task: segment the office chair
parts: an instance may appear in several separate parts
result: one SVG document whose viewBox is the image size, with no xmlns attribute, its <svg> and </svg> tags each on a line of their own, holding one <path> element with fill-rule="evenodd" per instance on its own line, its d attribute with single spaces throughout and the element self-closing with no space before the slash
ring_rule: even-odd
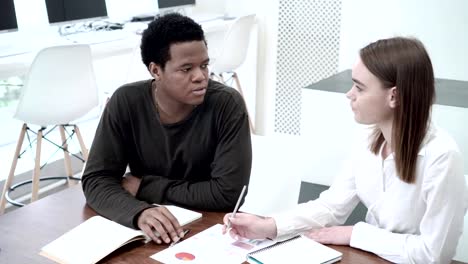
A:
<svg viewBox="0 0 468 264">
<path fill-rule="evenodd" d="M 244 98 L 244 94 L 236 70 L 245 60 L 247 54 L 250 38 L 251 31 L 255 22 L 255 14 L 243 16 L 236 19 L 224 36 L 222 47 L 220 49 L 219 54 L 214 55 L 214 60 L 211 66 L 211 75 L 212 79 L 216 79 L 224 83 L 226 83 L 229 79 L 225 79 L 223 75 L 228 74 L 231 79 L 235 81 L 237 89 Z M 251 132 L 254 132 L 254 127 L 249 114 L 249 120 Z"/>
<path fill-rule="evenodd" d="M 140 50 L 140 43 L 138 42 L 133 45 L 132 53 L 129 58 L 127 65 L 128 65 L 127 70 L 127 71 L 124 83 L 129 83 L 138 81 L 145 80 L 152 78 L 152 77 L 142 60 Z"/>
<path fill-rule="evenodd" d="M 70 122 L 81 117 L 98 105 L 98 95 L 92 61 L 90 46 L 81 44 L 61 46 L 49 47 L 39 51 L 31 66 L 22 91 L 14 117 L 24 122 L 20 133 L 10 171 L 4 186 L 0 202 L 0 214 L 3 214 L 7 201 L 14 205 L 19 206 L 24 205 L 9 198 L 9 192 L 22 185 L 32 183 L 31 202 L 38 200 L 39 180 L 46 180 L 67 179 L 69 185 L 72 174 L 70 155 L 84 161 L 88 158 L 88 153 L 78 126 Z M 40 171 L 45 164 L 41 167 L 41 148 L 43 139 L 58 147 L 57 151 L 62 150 L 64 154 L 66 177 L 52 177 L 40 178 Z M 35 163 L 32 179 L 12 186 L 13 180 L 18 159 L 29 149 L 32 149 L 32 144 L 36 144 Z M 68 146 L 75 134 L 80 146 L 82 157 L 68 151 Z M 60 130 L 61 143 L 54 143 L 49 134 L 57 128 Z M 23 151 L 22 150 L 25 134 L 29 142 Z M 36 133 L 29 126 L 40 126 Z M 29 135 L 33 135 L 33 140 Z"/>
</svg>

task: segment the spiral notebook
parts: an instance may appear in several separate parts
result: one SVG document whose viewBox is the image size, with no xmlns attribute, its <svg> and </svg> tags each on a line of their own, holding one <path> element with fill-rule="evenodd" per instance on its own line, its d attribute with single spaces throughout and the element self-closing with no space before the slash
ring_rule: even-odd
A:
<svg viewBox="0 0 468 264">
<path fill-rule="evenodd" d="M 302 236 L 298 236 L 291 239 L 277 243 L 268 247 L 252 252 L 247 255 L 247 261 L 252 264 L 271 264 L 290 263 L 293 258 L 295 263 L 314 264 L 325 264 L 334 263 L 342 259 L 342 253 L 306 237 Z"/>
</svg>

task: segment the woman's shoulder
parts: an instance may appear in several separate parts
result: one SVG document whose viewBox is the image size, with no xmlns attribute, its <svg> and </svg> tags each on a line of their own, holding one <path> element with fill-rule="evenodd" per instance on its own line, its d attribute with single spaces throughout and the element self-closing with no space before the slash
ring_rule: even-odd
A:
<svg viewBox="0 0 468 264">
<path fill-rule="evenodd" d="M 435 158 L 445 155 L 462 155 L 456 142 L 450 134 L 442 128 L 432 123 L 429 127 L 428 131 L 424 140 L 419 154 L 430 157 Z"/>
<path fill-rule="evenodd" d="M 431 124 L 418 155 L 422 157 L 424 162 L 423 165 L 426 169 L 438 171 L 435 173 L 425 173 L 426 176 L 424 177 L 426 182 L 436 181 L 444 179 L 454 182 L 464 179 L 463 172 L 463 157 L 456 142 L 450 134 L 442 128 L 437 126 L 438 125 Z"/>
<path fill-rule="evenodd" d="M 463 167 L 463 157 L 455 141 L 450 134 L 443 129 L 435 125 L 431 125 L 427 135 L 423 146 L 418 154 L 421 156 L 423 163 L 424 172 L 422 180 L 424 188 L 432 188 L 441 184 L 447 185 L 451 186 L 453 194 L 459 195 L 462 192 L 466 192 L 466 185 Z"/>
</svg>

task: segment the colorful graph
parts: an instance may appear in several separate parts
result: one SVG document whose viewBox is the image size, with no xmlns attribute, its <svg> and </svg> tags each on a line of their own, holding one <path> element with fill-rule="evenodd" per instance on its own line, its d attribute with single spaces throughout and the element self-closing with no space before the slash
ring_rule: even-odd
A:
<svg viewBox="0 0 468 264">
<path fill-rule="evenodd" d="M 181 253 L 176 253 L 175 256 L 177 259 L 185 261 L 191 261 L 195 259 L 195 256 L 192 254 L 185 252 L 179 252 Z"/>
<path fill-rule="evenodd" d="M 231 244 L 231 245 L 247 250 L 252 250 L 254 247 L 254 245 L 253 245 L 239 241 L 236 241 Z"/>
</svg>

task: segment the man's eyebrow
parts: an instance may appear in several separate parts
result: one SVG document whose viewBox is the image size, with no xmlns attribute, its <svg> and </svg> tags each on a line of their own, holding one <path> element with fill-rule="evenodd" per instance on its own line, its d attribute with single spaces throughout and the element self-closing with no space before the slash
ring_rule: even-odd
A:
<svg viewBox="0 0 468 264">
<path fill-rule="evenodd" d="M 191 67 L 195 64 L 191 63 L 187 62 L 188 63 L 184 63 L 179 66 L 180 67 Z M 209 63 L 210 59 L 209 58 L 205 60 L 200 64 L 204 64 Z"/>
<path fill-rule="evenodd" d="M 189 62 L 182 62 L 175 67 L 177 68 L 189 68 L 193 67 L 193 63 Z"/>
</svg>

